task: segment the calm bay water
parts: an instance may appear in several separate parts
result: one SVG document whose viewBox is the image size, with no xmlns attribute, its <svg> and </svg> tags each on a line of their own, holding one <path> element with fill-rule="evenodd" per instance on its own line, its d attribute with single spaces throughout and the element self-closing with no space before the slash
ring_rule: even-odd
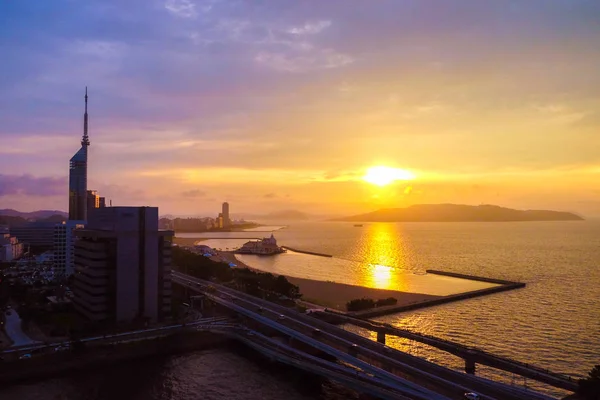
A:
<svg viewBox="0 0 600 400">
<path fill-rule="evenodd" d="M 308 278 L 325 275 L 335 281 L 347 281 L 347 275 L 367 286 L 384 287 L 389 283 L 401 288 L 406 271 L 421 273 L 430 268 L 482 276 L 526 282 L 527 288 L 406 313 L 381 317 L 381 321 L 474 346 L 499 354 L 575 376 L 584 376 L 600 359 L 600 220 L 578 222 L 470 223 L 372 223 L 358 228 L 346 223 L 290 223 L 290 228 L 274 231 L 279 243 L 300 249 L 326 253 L 351 263 L 329 262 L 325 259 L 314 257 L 307 266 L 305 262 L 286 262 L 273 260 L 252 262 L 251 257 L 243 260 L 250 265 L 269 270 L 276 266 L 278 272 L 298 277 L 298 270 L 312 270 L 301 274 Z M 430 348 L 398 339 L 389 341 L 391 345 L 457 369 L 464 367 L 461 360 Z M 561 392 L 519 379 L 514 381 L 557 395 Z M 494 371 L 480 366 L 478 374 L 499 377 Z M 391 267 L 391 273 L 382 274 L 373 264 Z M 352 327 L 346 327 L 365 335 L 369 334 Z M 510 383 L 513 376 L 502 375 Z M 352 265 L 352 269 L 344 270 L 344 266 Z"/>
<path fill-rule="evenodd" d="M 279 273 L 309 278 L 317 276 L 339 282 L 351 280 L 367 286 L 401 288 L 408 273 L 420 274 L 430 268 L 525 282 L 526 288 L 407 313 L 387 316 L 379 320 L 421 332 L 453 340 L 560 372 L 583 376 L 600 360 L 600 221 L 578 222 L 490 223 L 418 223 L 396 224 L 374 223 L 357 228 L 347 223 L 290 223 L 289 227 L 274 232 L 279 243 L 300 249 L 332 254 L 335 259 L 275 256 L 269 262 Z M 108 387 L 126 384 L 131 379 L 132 399 L 240 398 L 255 399 L 305 398 L 286 377 L 271 379 L 262 367 L 230 352 L 216 350 L 174 357 L 170 360 L 143 364 L 152 372 L 143 374 L 144 378 L 129 378 L 130 372 L 112 373 L 113 369 L 85 374 L 77 379 L 56 379 L 14 388 L 0 389 L 0 399 L 98 399 L 119 398 Z M 457 369 L 463 368 L 461 361 L 438 351 L 398 339 L 388 341 L 391 345 Z M 262 232 L 218 234 L 218 237 L 262 237 Z M 526 381 L 526 385 L 557 395 L 561 392 Z M 478 375 L 497 376 L 492 370 L 478 366 Z M 243 260 L 252 266 L 261 267 L 261 263 L 251 259 Z M 210 237 L 216 235 L 182 234 L 188 237 Z M 512 381 L 512 376 L 501 376 L 508 381 Z M 246 387 L 245 380 L 255 385 Z M 524 384 L 522 379 L 514 382 Z"/>
</svg>

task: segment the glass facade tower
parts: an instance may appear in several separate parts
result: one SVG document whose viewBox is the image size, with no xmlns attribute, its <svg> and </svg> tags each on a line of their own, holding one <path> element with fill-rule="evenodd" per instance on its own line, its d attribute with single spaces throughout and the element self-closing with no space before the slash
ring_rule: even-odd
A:
<svg viewBox="0 0 600 400">
<path fill-rule="evenodd" d="M 88 147 L 90 143 L 88 135 L 88 115 L 87 110 L 88 96 L 86 87 L 85 100 L 84 127 L 83 136 L 81 142 L 81 147 L 70 160 L 69 177 L 69 220 L 87 221 L 87 174 L 88 152 Z"/>
</svg>

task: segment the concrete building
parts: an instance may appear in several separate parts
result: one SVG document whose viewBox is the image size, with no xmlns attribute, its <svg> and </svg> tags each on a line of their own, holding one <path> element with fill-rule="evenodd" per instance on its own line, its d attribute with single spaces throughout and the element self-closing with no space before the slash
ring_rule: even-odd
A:
<svg viewBox="0 0 600 400">
<path fill-rule="evenodd" d="M 84 127 L 83 136 L 81 142 L 81 147 L 70 160 L 69 169 L 69 220 L 79 221 L 83 221 L 87 220 L 87 176 L 88 154 L 88 147 L 90 143 L 88 135 L 88 115 L 87 110 L 88 96 L 86 87 L 85 100 Z"/>
<path fill-rule="evenodd" d="M 102 208 L 106 207 L 106 201 L 105 197 L 99 197 L 98 208 Z"/>
<path fill-rule="evenodd" d="M 97 209 L 90 217 L 85 229 L 76 229 L 74 290 L 74 308 L 84 316 L 93 321 L 100 322 L 161 321 L 170 316 L 171 308 L 171 244 L 173 231 L 158 231 L 158 207 L 108 207 Z"/>
<path fill-rule="evenodd" d="M 19 243 L 18 239 L 16 237 L 12 237 L 7 233 L 0 233 L 0 262 L 9 262 L 20 258 L 23 254 L 24 250 L 23 243 Z"/>
<path fill-rule="evenodd" d="M 224 202 L 222 205 L 222 214 L 221 212 L 223 219 L 223 228 L 228 228 L 231 226 L 231 222 L 228 202 Z"/>
<path fill-rule="evenodd" d="M 26 246 L 34 247 L 38 250 L 49 250 L 53 249 L 54 243 L 54 228 L 56 224 L 55 222 L 31 222 L 16 226 L 11 226 L 9 229 L 10 235 L 15 237 Z"/>
<path fill-rule="evenodd" d="M 65 222 L 55 225 L 54 234 L 54 262 L 53 264 L 55 273 L 64 276 L 71 276 L 74 272 L 74 248 L 75 238 L 74 231 L 77 229 L 83 229 L 85 225 L 85 221 L 65 221 Z"/>
</svg>

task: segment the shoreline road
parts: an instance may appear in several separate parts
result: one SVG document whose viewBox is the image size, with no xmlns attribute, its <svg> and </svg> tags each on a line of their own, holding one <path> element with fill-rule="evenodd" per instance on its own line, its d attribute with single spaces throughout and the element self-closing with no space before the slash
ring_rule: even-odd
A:
<svg viewBox="0 0 600 400">
<path fill-rule="evenodd" d="M 20 346 L 37 343 L 37 341 L 33 340 L 23 332 L 21 325 L 21 319 L 18 314 L 14 309 L 6 310 L 5 317 L 5 332 L 13 342 L 12 346 Z"/>
</svg>

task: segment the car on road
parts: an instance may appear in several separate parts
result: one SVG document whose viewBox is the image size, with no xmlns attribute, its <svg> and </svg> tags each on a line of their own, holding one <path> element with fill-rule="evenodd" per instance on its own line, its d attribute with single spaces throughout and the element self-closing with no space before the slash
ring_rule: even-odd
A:
<svg viewBox="0 0 600 400">
<path fill-rule="evenodd" d="M 466 400 L 482 400 L 482 398 L 479 394 L 472 392 L 467 392 L 469 393 L 465 393 L 464 398 Z"/>
<path fill-rule="evenodd" d="M 278 317 L 278 320 L 284 320 L 285 318 L 286 317 L 282 314 L 281 313 Z"/>
<path fill-rule="evenodd" d="M 27 353 L 28 354 L 24 354 L 19 357 L 20 360 L 29 359 L 33 358 L 32 357 L 31 354 Z"/>
<path fill-rule="evenodd" d="M 54 348 L 55 353 L 56 352 L 66 351 L 70 349 L 69 345 L 61 345 Z"/>
</svg>

